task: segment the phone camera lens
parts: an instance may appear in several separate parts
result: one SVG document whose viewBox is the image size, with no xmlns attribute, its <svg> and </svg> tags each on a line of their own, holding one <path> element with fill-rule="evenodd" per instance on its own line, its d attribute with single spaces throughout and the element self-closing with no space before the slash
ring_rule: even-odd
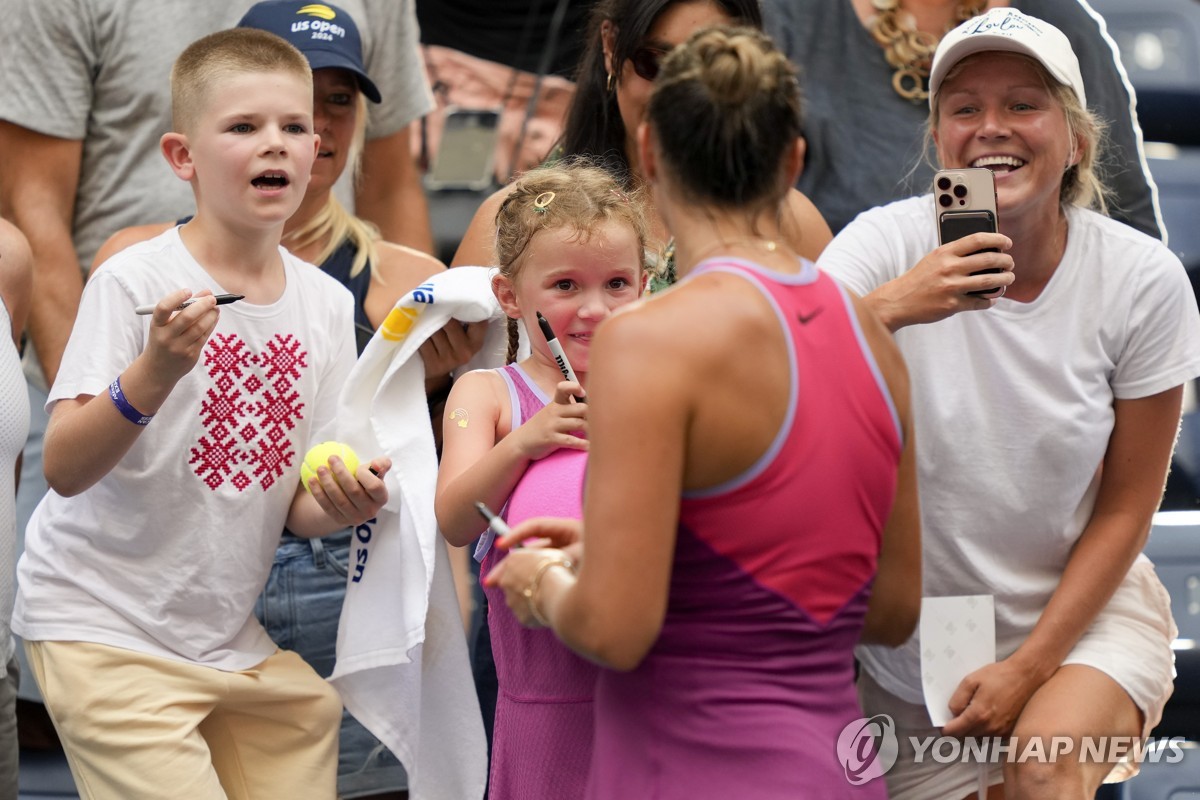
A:
<svg viewBox="0 0 1200 800">
<path fill-rule="evenodd" d="M 953 191 L 955 196 L 959 198 L 964 198 L 967 194 L 967 190 L 966 186 L 961 184 L 954 187 Z"/>
<path fill-rule="evenodd" d="M 946 191 L 950 189 L 951 183 L 950 179 L 947 177 L 940 177 L 937 183 L 938 188 L 943 191 Z"/>
<path fill-rule="evenodd" d="M 941 194 L 938 199 L 941 206 L 945 207 L 949 207 L 952 205 L 953 201 L 949 194 Z"/>
</svg>

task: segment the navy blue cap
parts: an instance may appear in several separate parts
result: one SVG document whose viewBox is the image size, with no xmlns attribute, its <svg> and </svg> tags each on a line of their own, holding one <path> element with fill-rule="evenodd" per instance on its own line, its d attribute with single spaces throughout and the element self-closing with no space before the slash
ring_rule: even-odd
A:
<svg viewBox="0 0 1200 800">
<path fill-rule="evenodd" d="M 348 12 L 330 3 L 313 3 L 302 0 L 267 0 L 255 4 L 243 17 L 237 26 L 261 29 L 280 36 L 293 45 L 305 55 L 312 69 L 331 68 L 345 69 L 355 74 L 362 93 L 371 101 L 378 103 L 382 100 L 379 90 L 366 73 L 362 58 L 362 45 L 358 28 Z"/>
</svg>

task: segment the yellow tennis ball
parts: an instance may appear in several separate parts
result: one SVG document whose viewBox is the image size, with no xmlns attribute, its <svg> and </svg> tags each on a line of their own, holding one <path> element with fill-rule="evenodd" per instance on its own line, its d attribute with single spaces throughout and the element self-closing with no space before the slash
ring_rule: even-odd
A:
<svg viewBox="0 0 1200 800">
<path fill-rule="evenodd" d="M 340 457 L 351 474 L 355 473 L 360 462 L 358 456 L 348 445 L 334 441 L 327 441 L 312 447 L 306 454 L 301 466 L 301 482 L 305 489 L 311 493 L 309 485 L 310 479 L 316 476 L 318 468 L 323 465 L 328 465 L 328 461 L 331 456 L 336 455 Z"/>
</svg>

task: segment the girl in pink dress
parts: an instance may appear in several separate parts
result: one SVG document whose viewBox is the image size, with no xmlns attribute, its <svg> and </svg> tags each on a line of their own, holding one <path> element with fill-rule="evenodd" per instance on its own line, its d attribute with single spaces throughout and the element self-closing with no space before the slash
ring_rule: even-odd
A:
<svg viewBox="0 0 1200 800">
<path fill-rule="evenodd" d="M 509 365 L 501 369 L 472 372 L 457 380 L 448 400 L 436 501 L 437 518 L 444 537 L 453 545 L 465 546 L 478 538 L 485 528 L 473 505 L 480 500 L 514 524 L 526 518 L 551 515 L 580 518 L 588 444 L 585 393 L 592 335 L 598 325 L 618 308 L 638 299 L 644 287 L 643 256 L 646 235 L 641 206 L 602 169 L 579 164 L 535 170 L 518 181 L 497 214 L 496 258 L 500 268 L 492 287 L 510 322 Z M 488 589 L 490 611 L 488 618 L 499 686 L 492 749 L 489 796 L 494 800 L 530 800 L 582 798 L 592 752 L 592 702 L 597 668 L 562 646 L 550 632 L 524 629 L 506 608 L 500 590 Z M 539 313 L 548 322 L 579 381 L 567 381 L 537 323 Z M 505 558 L 486 533 L 476 549 L 484 574 Z M 531 342 L 531 355 L 516 364 L 517 320 L 523 321 Z"/>
</svg>

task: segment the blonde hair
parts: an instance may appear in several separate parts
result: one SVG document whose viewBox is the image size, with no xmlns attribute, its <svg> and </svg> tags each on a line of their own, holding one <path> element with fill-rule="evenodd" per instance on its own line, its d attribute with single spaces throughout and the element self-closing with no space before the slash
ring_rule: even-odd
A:
<svg viewBox="0 0 1200 800">
<path fill-rule="evenodd" d="M 373 224 L 350 213 L 331 191 L 325 205 L 303 225 L 283 237 L 283 245 L 294 252 L 319 241 L 326 241 L 325 245 L 312 261 L 321 265 L 347 240 L 357 249 L 348 276 L 356 278 L 369 263 L 372 277 L 382 282 L 378 271 L 377 243 L 382 238 L 379 229 Z M 367 115 L 366 97 L 359 91 L 357 99 L 357 114 L 352 142 L 347 162 L 356 182 L 361 174 L 361 158 L 365 135 Z"/>
<path fill-rule="evenodd" d="M 754 29 L 713 27 L 697 32 L 664 59 L 646 113 L 661 146 L 662 157 L 679 186 L 695 200 L 727 208 L 759 209 L 775 207 L 791 187 L 781 178 L 785 156 L 802 132 L 800 89 L 796 69 L 763 32 Z"/>
<path fill-rule="evenodd" d="M 235 28 L 210 34 L 190 44 L 176 60 L 171 72 L 172 124 L 176 131 L 188 131 L 205 107 L 214 88 L 222 80 L 248 73 L 286 72 L 302 79 L 307 83 L 311 94 L 312 78 L 310 66 L 305 56 L 291 44 L 275 34 L 253 28 Z"/>
<path fill-rule="evenodd" d="M 649 231 L 641 192 L 624 190 L 610 172 L 582 158 L 575 157 L 529 171 L 515 183 L 497 212 L 495 254 L 500 274 L 514 282 L 524 265 L 524 255 L 534 237 L 541 232 L 566 228 L 576 233 L 581 241 L 585 241 L 598 227 L 613 221 L 630 226 L 635 231 L 640 256 L 639 268 L 645 270 L 644 251 Z M 515 362 L 518 343 L 517 320 L 509 317 L 507 363 Z"/>
<path fill-rule="evenodd" d="M 1070 141 L 1072 158 L 1076 153 L 1076 142 L 1082 138 L 1083 144 L 1079 162 L 1064 170 L 1060 186 L 1060 200 L 1062 204 L 1094 209 L 1103 214 L 1108 214 L 1108 202 L 1112 194 L 1101 173 L 1101 154 L 1107 142 L 1107 124 L 1095 114 L 1083 106 L 1074 90 L 1070 87 L 1055 80 L 1038 60 L 1024 54 L 1012 53 L 1014 57 L 1023 59 L 1034 66 L 1043 84 L 1062 108 Z M 926 152 L 929 152 L 932 136 L 940 121 L 940 102 L 935 102 L 931 109 L 926 128 Z M 942 82 L 943 86 L 959 73 L 971 57 L 969 56 L 956 63 L 948 72 Z"/>
<path fill-rule="evenodd" d="M 1063 108 L 1074 154 L 1076 140 L 1082 139 L 1084 143 L 1080 161 L 1064 172 L 1061 187 L 1061 199 L 1065 203 L 1086 208 L 1093 208 L 1103 214 L 1108 214 L 1108 202 L 1112 196 L 1112 191 L 1103 178 L 1100 157 L 1107 139 L 1107 123 L 1081 104 L 1078 97 L 1070 87 L 1055 82 L 1049 86 Z"/>
</svg>

